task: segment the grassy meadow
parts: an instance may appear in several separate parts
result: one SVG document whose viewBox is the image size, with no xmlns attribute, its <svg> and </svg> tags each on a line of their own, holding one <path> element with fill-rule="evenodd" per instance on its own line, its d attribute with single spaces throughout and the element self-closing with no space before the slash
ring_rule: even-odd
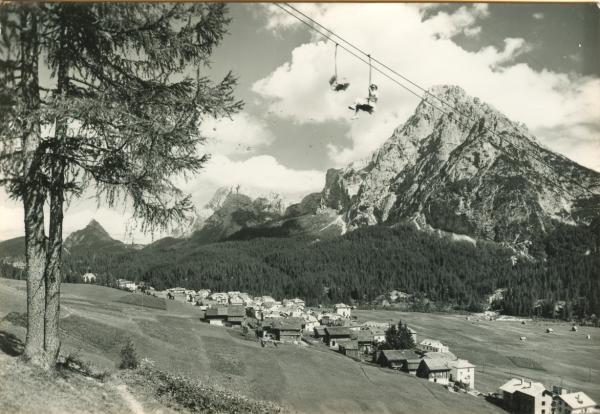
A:
<svg viewBox="0 0 600 414">
<path fill-rule="evenodd" d="M 459 357 L 467 359 L 477 366 L 475 379 L 477 390 L 484 392 L 493 392 L 512 376 L 520 376 L 544 383 L 548 387 L 561 384 L 585 392 L 596 401 L 600 401 L 600 357 L 600 329 L 591 327 L 579 327 L 576 332 L 571 331 L 571 324 L 564 322 L 540 321 L 526 321 L 525 325 L 518 321 L 489 321 L 463 315 L 416 313 L 379 310 L 359 310 L 354 312 L 360 321 L 372 320 L 396 323 L 401 320 L 417 331 L 417 341 L 427 338 L 437 338 Z M 554 333 L 546 333 L 546 328 L 552 328 Z M 525 342 L 520 340 L 520 336 L 526 336 Z M 591 339 L 587 339 L 587 334 L 591 334 Z"/>
<path fill-rule="evenodd" d="M 173 301 L 166 301 L 166 309 L 142 306 L 131 300 L 126 292 L 94 285 L 63 284 L 62 331 L 64 353 L 76 353 L 99 368 L 114 369 L 118 363 L 120 349 L 129 337 L 133 340 L 139 357 L 154 360 L 156 368 L 177 375 L 183 375 L 238 392 L 250 398 L 271 401 L 297 412 L 320 413 L 491 413 L 502 411 L 482 398 L 448 392 L 443 387 L 404 374 L 357 362 L 321 347 L 300 347 L 292 345 L 262 348 L 258 342 L 246 338 L 237 330 L 211 326 L 200 321 L 201 312 L 193 307 Z M 479 368 L 476 378 L 477 388 L 484 391 L 497 388 L 510 374 L 522 373 L 547 382 L 561 372 L 566 384 L 580 387 L 598 400 L 598 392 L 586 381 L 587 367 L 593 367 L 592 382 L 598 383 L 598 363 L 595 357 L 600 349 L 597 336 L 592 332 L 592 340 L 585 340 L 585 328 L 573 335 L 567 331 L 568 326 L 553 325 L 556 332 L 551 338 L 541 334 L 545 326 L 527 325 L 523 326 L 506 322 L 485 322 L 471 323 L 458 316 L 372 311 L 356 311 L 361 320 L 405 320 L 419 331 L 420 336 L 436 337 L 447 343 L 456 354 L 479 365 L 486 359 L 485 374 Z M 25 312 L 25 285 L 23 281 L 0 279 L 0 333 L 24 340 L 25 329 L 14 322 L 17 314 Z M 515 366 L 508 357 L 514 355 L 535 360 L 545 371 L 525 369 Z M 528 335 L 528 342 L 519 343 L 519 335 Z"/>
</svg>

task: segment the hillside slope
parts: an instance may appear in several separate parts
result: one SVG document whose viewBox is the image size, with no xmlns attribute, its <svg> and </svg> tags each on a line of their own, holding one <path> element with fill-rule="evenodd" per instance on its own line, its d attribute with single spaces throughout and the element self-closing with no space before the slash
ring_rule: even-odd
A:
<svg viewBox="0 0 600 414">
<path fill-rule="evenodd" d="M 62 323 L 61 328 L 64 352 L 79 350 L 79 356 L 101 368 L 113 369 L 119 360 L 119 349 L 127 338 L 133 339 L 139 357 L 152 359 L 156 369 L 166 372 L 176 380 L 162 387 L 162 396 L 182 394 L 184 401 L 190 402 L 199 397 L 200 403 L 205 395 L 179 380 L 184 376 L 211 386 L 221 392 L 210 394 L 215 404 L 212 412 L 229 412 L 220 408 L 223 401 L 241 395 L 257 400 L 265 400 L 301 413 L 378 413 L 387 412 L 402 413 L 427 412 L 455 414 L 468 412 L 487 413 L 501 413 L 499 409 L 483 399 L 464 394 L 450 393 L 441 386 L 387 369 L 356 362 L 323 346 L 302 347 L 293 345 L 263 348 L 258 341 L 247 338 L 238 330 L 215 327 L 200 321 L 197 308 L 168 300 L 167 310 L 145 309 L 115 301 L 124 292 L 97 286 L 64 284 L 63 289 Z M 3 319 L 10 312 L 25 312 L 24 282 L 0 279 L 0 332 L 12 331 L 19 340 L 24 339 L 24 330 Z M 120 376 L 148 413 L 157 412 L 160 406 L 150 405 L 130 379 Z M 122 400 L 110 392 L 110 387 L 105 385 L 109 405 L 113 399 Z M 50 397 L 40 385 L 36 395 Z M 246 406 L 237 404 L 238 412 L 248 412 Z M 88 412 L 102 412 L 93 406 Z M 77 390 L 73 390 L 73 397 L 80 395 Z M 270 413 L 265 408 L 256 412 Z M 165 379 L 161 375 L 156 381 L 161 382 Z M 93 396 L 82 396 L 82 401 Z"/>
</svg>

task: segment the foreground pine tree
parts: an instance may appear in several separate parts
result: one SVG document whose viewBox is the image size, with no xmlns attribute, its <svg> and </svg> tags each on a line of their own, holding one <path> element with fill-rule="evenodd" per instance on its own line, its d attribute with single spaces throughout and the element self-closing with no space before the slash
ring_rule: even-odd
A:
<svg viewBox="0 0 600 414">
<path fill-rule="evenodd" d="M 225 35 L 229 21 L 223 4 L 97 4 L 8 4 L 0 6 L 0 162 L 1 180 L 12 197 L 22 200 L 25 218 L 28 327 L 24 358 L 46 369 L 53 369 L 60 347 L 59 324 L 63 209 L 65 200 L 90 189 L 110 206 L 126 200 L 146 231 L 161 228 L 181 219 L 192 209 L 190 199 L 174 183 L 176 179 L 199 171 L 208 157 L 197 152 L 204 139 L 197 130 L 204 117 L 229 116 L 243 107 L 233 96 L 234 78 L 230 72 L 221 82 L 214 83 L 202 74 L 212 52 Z M 48 236 L 44 229 L 44 205 L 50 204 Z"/>
</svg>

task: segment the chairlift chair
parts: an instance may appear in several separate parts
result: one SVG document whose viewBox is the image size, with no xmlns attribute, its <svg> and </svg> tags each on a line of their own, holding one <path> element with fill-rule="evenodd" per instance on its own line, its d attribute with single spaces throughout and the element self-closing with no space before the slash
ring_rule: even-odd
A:
<svg viewBox="0 0 600 414">
<path fill-rule="evenodd" d="M 343 77 L 338 80 L 337 61 L 337 49 L 339 45 L 336 43 L 335 47 L 334 56 L 334 75 L 330 78 L 329 83 L 332 90 L 336 92 L 345 91 L 350 85 L 350 83 L 346 81 Z"/>
</svg>

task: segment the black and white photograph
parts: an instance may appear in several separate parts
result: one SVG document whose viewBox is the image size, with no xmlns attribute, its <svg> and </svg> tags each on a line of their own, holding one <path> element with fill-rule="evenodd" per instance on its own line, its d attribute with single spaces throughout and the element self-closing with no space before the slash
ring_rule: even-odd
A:
<svg viewBox="0 0 600 414">
<path fill-rule="evenodd" d="M 0 1 L 0 414 L 189 414 L 193 413 L 416 414 L 600 414 L 600 2 L 562 3 L 242 2 L 80 1 L 70 2 Z"/>
</svg>

